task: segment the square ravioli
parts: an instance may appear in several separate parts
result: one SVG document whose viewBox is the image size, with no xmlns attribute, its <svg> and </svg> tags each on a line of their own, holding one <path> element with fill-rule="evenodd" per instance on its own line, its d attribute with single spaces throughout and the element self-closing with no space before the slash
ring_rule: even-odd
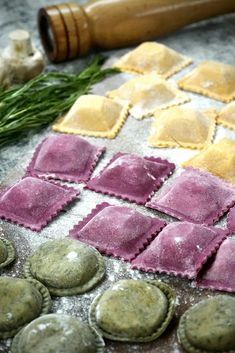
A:
<svg viewBox="0 0 235 353">
<path fill-rule="evenodd" d="M 107 92 L 107 96 L 116 100 L 122 100 L 126 101 L 131 105 L 130 114 L 137 119 L 141 119 L 147 116 L 151 116 L 157 111 L 162 109 L 166 109 L 172 106 L 179 105 L 189 101 L 190 99 L 182 92 L 177 89 L 171 84 L 163 79 L 155 75 L 147 74 L 133 79 L 126 82 L 117 89 L 112 91 Z"/>
<path fill-rule="evenodd" d="M 196 283 L 198 287 L 231 292 L 235 292 L 235 259 L 234 255 L 235 251 L 235 236 L 231 236 L 226 238 L 223 242 L 215 255 L 210 259 L 201 272 L 198 277 Z"/>
<path fill-rule="evenodd" d="M 13 185 L 0 192 L 0 217 L 4 219 L 18 224 L 35 231 L 39 231 L 69 203 L 79 195 L 79 191 L 69 187 L 50 182 L 37 178 L 28 176 L 22 179 Z"/>
<path fill-rule="evenodd" d="M 148 140 L 149 145 L 155 147 L 175 147 L 182 148 L 201 149 L 211 143 L 215 129 L 215 120 L 216 114 L 213 110 L 202 113 L 188 106 L 182 106 L 178 107 L 172 107 L 155 115 L 155 118 L 153 122 Z"/>
<path fill-rule="evenodd" d="M 185 167 L 191 166 L 197 168 L 207 171 L 221 178 L 230 183 L 235 184 L 235 141 L 227 138 L 223 138 L 218 142 L 207 147 L 207 148 L 188 160 L 181 164 Z"/>
<path fill-rule="evenodd" d="M 153 73 L 160 75 L 164 78 L 168 78 L 188 65 L 193 61 L 174 50 L 169 48 L 162 44 L 154 42 L 144 42 L 135 49 L 129 52 L 123 56 L 115 63 L 114 67 L 116 67 L 123 71 L 131 72 L 140 74 Z"/>
<path fill-rule="evenodd" d="M 235 131 L 235 102 L 233 102 L 223 108 L 220 112 L 217 117 L 217 123 L 222 125 L 234 131 Z"/>
<path fill-rule="evenodd" d="M 150 217 L 142 214 L 128 207 L 112 205 L 106 202 L 97 205 L 95 209 L 72 229 L 69 234 L 73 238 L 93 246 L 106 255 L 120 258 L 124 260 L 129 261 L 136 257 L 140 252 L 159 231 L 165 226 L 165 222 L 157 218 Z"/>
<path fill-rule="evenodd" d="M 232 207 L 229 212 L 227 218 L 227 226 L 228 230 L 232 233 L 235 233 L 235 207 Z"/>
<path fill-rule="evenodd" d="M 111 99 L 101 96 L 89 94 L 91 95 L 84 95 L 79 97 L 65 116 L 59 118 L 53 125 L 53 130 L 60 132 L 98 137 L 109 138 L 114 138 L 118 133 L 127 118 L 129 105 L 127 102 L 117 102 Z"/>
<path fill-rule="evenodd" d="M 84 182 L 89 180 L 93 170 L 101 155 L 105 151 L 105 147 L 99 147 L 94 145 L 82 138 L 78 136 L 62 134 L 57 135 L 52 135 L 43 140 L 41 144 L 39 144 L 35 151 L 32 159 L 27 169 L 27 175 L 31 175 L 48 179 L 58 179 L 71 182 Z"/>
<path fill-rule="evenodd" d="M 229 65 L 214 61 L 205 61 L 200 64 L 194 70 L 178 81 L 178 84 L 180 88 L 210 97 L 211 98 L 228 103 L 235 99 L 235 66 Z"/>
<path fill-rule="evenodd" d="M 151 196 L 154 191 L 158 189 L 166 178 L 172 173 L 175 168 L 174 164 L 160 158 L 150 157 L 142 157 L 132 154 L 116 153 L 99 175 L 90 180 L 86 185 L 86 188 L 101 193 L 119 197 L 126 200 L 140 204 L 144 204 Z"/>
<path fill-rule="evenodd" d="M 224 182 L 218 178 L 208 173 L 188 167 L 179 177 L 175 178 L 171 184 L 165 186 L 160 194 L 153 197 L 146 205 L 146 206 L 167 214 L 181 220 L 196 223 L 210 225 L 216 221 L 231 207 L 235 204 L 235 188 L 231 185 Z"/>
<path fill-rule="evenodd" d="M 186 222 L 174 222 L 166 226 L 142 253 L 139 254 L 136 259 L 132 261 L 132 268 L 139 269 L 144 271 L 157 272 L 178 275 L 189 278 L 195 278 L 205 262 L 219 246 L 222 241 L 226 238 L 226 232 L 223 230 L 218 228 Z"/>
</svg>

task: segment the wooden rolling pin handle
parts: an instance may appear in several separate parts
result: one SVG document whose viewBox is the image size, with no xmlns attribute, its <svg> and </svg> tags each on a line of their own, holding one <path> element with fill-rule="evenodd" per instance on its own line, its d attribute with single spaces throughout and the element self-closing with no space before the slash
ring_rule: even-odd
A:
<svg viewBox="0 0 235 353">
<path fill-rule="evenodd" d="M 87 54 L 92 45 L 105 49 L 110 49 L 132 45 L 164 35 L 174 31 L 186 25 L 211 17 L 235 11 L 235 0 L 150 0 L 146 1 L 140 0 L 102 0 L 96 1 L 92 0 L 82 7 L 75 3 L 70 3 L 47 7 L 39 9 L 38 18 L 39 30 L 43 46 L 49 59 L 55 62 L 63 61 Z"/>
</svg>

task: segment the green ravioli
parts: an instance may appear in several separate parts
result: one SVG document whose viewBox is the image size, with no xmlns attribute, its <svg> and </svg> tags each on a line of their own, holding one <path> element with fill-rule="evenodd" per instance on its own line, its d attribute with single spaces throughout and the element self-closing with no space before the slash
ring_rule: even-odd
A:
<svg viewBox="0 0 235 353">
<path fill-rule="evenodd" d="M 86 324 L 71 316 L 67 315 L 49 314 L 36 319 L 23 328 L 15 337 L 12 343 L 11 349 L 11 353 L 88 353 L 104 353 L 104 342 L 101 336 L 99 335 Z"/>
<path fill-rule="evenodd" d="M 35 280 L 29 280 L 17 278 L 5 277 L 0 277 L 0 338 L 6 338 L 14 336 L 23 326 L 37 317 L 48 312 L 50 308 L 51 302 L 49 292 L 42 284 Z"/>
<path fill-rule="evenodd" d="M 15 260 L 15 250 L 11 242 L 3 238 L 1 238 L 0 241 L 0 269 L 7 266 Z"/>
<path fill-rule="evenodd" d="M 24 270 L 26 278 L 35 278 L 44 284 L 52 295 L 59 296 L 65 296 L 83 293 L 89 290 L 97 284 L 103 277 L 105 273 L 105 268 L 104 259 L 96 249 L 76 240 L 68 239 L 64 239 L 62 240 L 57 240 L 49 241 L 41 245 L 27 260 L 25 264 Z"/>
<path fill-rule="evenodd" d="M 186 311 L 181 318 L 178 330 L 178 336 L 181 343 L 185 350 L 190 353 L 231 353 L 235 352 L 235 298 L 227 295 L 219 295 L 200 302 Z"/>
<path fill-rule="evenodd" d="M 89 320 L 91 325 L 93 326 L 105 337 L 112 340 L 136 342 L 146 342 L 154 340 L 163 333 L 171 320 L 173 316 L 175 307 L 175 295 L 172 289 L 167 285 L 161 282 L 154 280 L 135 280 L 127 279 L 118 281 L 102 294 L 95 298 L 91 306 Z"/>
</svg>

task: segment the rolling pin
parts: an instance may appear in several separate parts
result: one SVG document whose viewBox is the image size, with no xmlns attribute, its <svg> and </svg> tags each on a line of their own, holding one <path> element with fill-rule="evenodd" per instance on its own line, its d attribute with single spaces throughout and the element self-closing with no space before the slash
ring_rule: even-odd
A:
<svg viewBox="0 0 235 353">
<path fill-rule="evenodd" d="M 170 33 L 195 22 L 211 17 L 228 13 L 235 11 L 235 0 L 95 0 L 87 2 L 84 6 L 80 6 L 76 3 L 68 3 L 45 7 L 40 9 L 38 15 L 38 21 L 39 31 L 43 46 L 49 59 L 54 62 L 59 62 L 75 58 L 81 55 L 87 54 L 92 47 L 98 47 L 104 49 L 113 49 L 132 45 Z"/>
</svg>

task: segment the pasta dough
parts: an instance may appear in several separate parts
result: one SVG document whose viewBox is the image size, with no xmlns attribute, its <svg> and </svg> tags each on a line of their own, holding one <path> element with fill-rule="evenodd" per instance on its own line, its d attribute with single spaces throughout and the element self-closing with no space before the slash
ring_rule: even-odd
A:
<svg viewBox="0 0 235 353">
<path fill-rule="evenodd" d="M 65 134 L 58 134 L 54 135 L 50 135 L 42 141 L 42 143 L 37 146 L 32 159 L 27 169 L 27 175 L 35 176 L 40 178 L 49 179 L 57 179 L 72 182 L 77 182 L 77 183 L 89 180 L 93 170 L 102 154 L 105 150 L 105 147 L 100 147 L 93 144 L 78 136 Z"/>
<path fill-rule="evenodd" d="M 126 82 L 117 89 L 112 91 L 107 92 L 107 96 L 113 98 L 117 100 L 125 100 L 131 104 L 130 114 L 137 119 L 141 119 L 146 116 L 151 116 L 157 111 L 163 109 L 169 108 L 169 107 L 182 104 L 190 100 L 184 93 L 180 91 L 163 79 L 157 76 L 151 74 L 147 74 L 133 79 Z"/>
<path fill-rule="evenodd" d="M 128 207 L 116 206 L 103 202 L 95 207 L 87 216 L 70 230 L 69 234 L 73 238 L 86 243 L 95 247 L 102 253 L 108 256 L 113 256 L 124 260 L 129 261 L 135 257 L 153 237 L 155 237 L 158 233 L 165 225 L 165 223 L 156 217 L 149 217 Z"/>
<path fill-rule="evenodd" d="M 149 145 L 156 147 L 179 147 L 195 149 L 201 149 L 211 143 L 214 134 L 215 126 L 215 118 L 216 114 L 211 111 L 202 113 L 189 107 L 183 106 L 181 107 L 173 107 L 156 115 L 156 118 L 153 123 L 148 141 Z"/>
<path fill-rule="evenodd" d="M 233 66 L 214 61 L 204 61 L 197 67 L 191 72 L 183 78 L 178 81 L 178 84 L 180 88 L 204 95 L 227 103 L 235 99 L 235 67 Z"/>
<path fill-rule="evenodd" d="M 175 168 L 174 164 L 160 158 L 152 157 L 141 157 L 134 154 L 116 153 L 99 175 L 87 182 L 86 187 L 87 188 L 94 191 L 115 196 L 131 202 L 135 202 L 138 204 L 145 204 L 155 190 L 158 190 L 162 184 L 164 180 L 168 178 Z"/>
<path fill-rule="evenodd" d="M 235 236 L 230 236 L 225 239 L 214 256 L 212 257 L 211 261 L 207 262 L 206 266 L 204 267 L 197 280 L 196 285 L 201 288 L 207 288 L 211 289 L 231 292 L 235 293 L 235 270 L 234 272 L 235 264 L 234 258 L 235 244 Z"/>
<path fill-rule="evenodd" d="M 135 49 L 129 52 L 123 56 L 116 62 L 114 66 L 124 71 L 138 73 L 142 74 L 149 73 L 155 73 L 160 75 L 165 78 L 167 78 L 171 76 L 192 62 L 191 59 L 186 57 L 162 44 L 154 42 L 145 42 L 140 45 Z"/>
<path fill-rule="evenodd" d="M 191 168 L 187 168 L 182 174 L 174 179 L 171 184 L 166 184 L 162 189 L 160 194 L 156 194 L 150 201 L 146 203 L 146 206 L 167 214 L 180 220 L 201 224 L 211 225 L 216 221 L 230 208 L 235 204 L 235 189 L 233 186 L 210 174 L 200 170 Z"/>
<path fill-rule="evenodd" d="M 217 143 L 210 145 L 208 148 L 202 151 L 198 154 L 185 162 L 181 165 L 184 167 L 193 166 L 191 167 L 197 168 L 208 171 L 213 174 L 223 179 L 228 182 L 235 184 L 235 141 L 227 138 L 224 138 Z"/>
<path fill-rule="evenodd" d="M 45 285 L 51 294 L 57 296 L 66 296 L 84 293 L 97 285 L 97 283 L 101 281 L 105 273 L 105 267 L 104 260 L 97 250 L 89 246 L 74 240 L 68 238 L 61 240 L 54 240 L 43 243 L 32 255 L 28 257 L 24 266 L 24 272 L 26 277 L 36 279 Z"/>
<path fill-rule="evenodd" d="M 35 280 L 30 280 L 13 277 L 2 276 L 0 279 L 0 306 L 1 310 L 0 323 L 0 339 L 4 339 L 12 337 L 25 325 L 37 317 L 49 312 L 51 305 L 51 299 L 48 290 L 39 282 Z"/>
<path fill-rule="evenodd" d="M 223 108 L 219 114 L 217 118 L 217 122 L 230 129 L 234 131 L 235 131 L 235 102 L 233 102 Z"/>
<path fill-rule="evenodd" d="M 23 328 L 15 337 L 12 343 L 11 350 L 12 353 L 25 353 L 29 352 L 38 353 L 85 353 L 104 353 L 104 343 L 102 338 L 98 333 L 93 330 L 86 324 L 79 320 L 78 318 L 63 314 L 62 315 L 56 314 L 48 314 L 36 319 Z"/>
<path fill-rule="evenodd" d="M 114 138 L 117 134 L 126 120 L 128 113 L 128 103 L 120 103 L 102 96 L 94 95 L 83 95 L 78 98 L 67 114 L 63 117 L 59 118 L 53 126 L 53 130 L 61 132 L 108 138 Z"/>
<path fill-rule="evenodd" d="M 79 190 L 63 185 L 53 183 L 33 177 L 26 177 L 11 186 L 3 190 L 0 194 L 0 218 L 12 221 L 13 222 L 35 231 L 40 231 L 54 217 L 68 204 L 74 200 L 79 194 Z"/>
<path fill-rule="evenodd" d="M 4 238 L 0 238 L 0 270 L 5 267 L 12 263 L 14 261 L 16 256 L 14 247 L 12 243 L 8 240 Z"/>
<path fill-rule="evenodd" d="M 204 225 L 187 222 L 172 222 L 166 226 L 148 246 L 145 250 L 136 257 L 132 262 L 132 268 L 150 272 L 155 272 L 164 273 L 183 276 L 181 277 L 195 278 L 205 262 L 218 247 L 222 241 L 226 238 L 227 232 L 219 228 L 213 227 L 208 227 Z"/>
<path fill-rule="evenodd" d="M 235 344 L 234 336 L 235 322 L 235 298 L 224 295 L 218 295 L 211 298 L 201 301 L 187 310 L 183 315 L 180 320 L 178 331 L 179 340 L 186 352 L 191 353 L 213 353 L 211 352 L 224 353 L 233 352 Z"/>
<path fill-rule="evenodd" d="M 115 283 L 103 293 L 97 296 L 92 302 L 89 315 L 89 322 L 91 326 L 101 333 L 103 337 L 116 341 L 137 342 L 147 342 L 152 341 L 159 337 L 166 329 L 170 322 L 174 314 L 175 308 L 175 295 L 171 287 L 162 282 L 154 280 L 139 280 L 128 279 L 122 280 Z"/>
</svg>

